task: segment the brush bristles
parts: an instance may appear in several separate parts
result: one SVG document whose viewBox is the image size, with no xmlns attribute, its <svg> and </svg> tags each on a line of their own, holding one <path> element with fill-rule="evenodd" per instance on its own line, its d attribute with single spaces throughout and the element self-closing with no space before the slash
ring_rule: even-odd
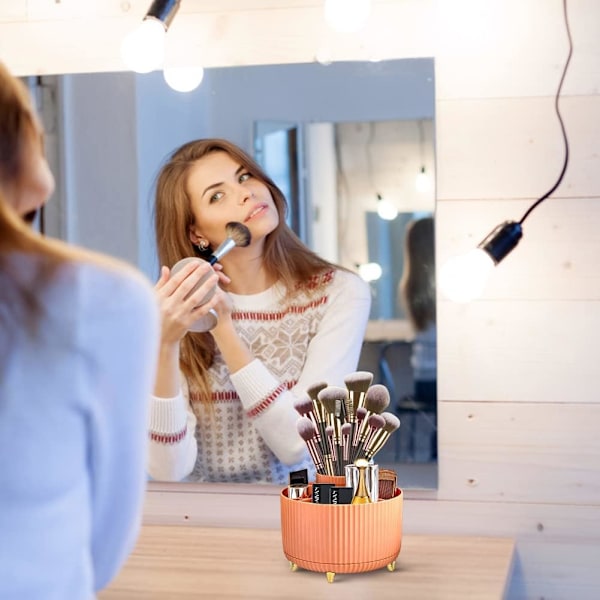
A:
<svg viewBox="0 0 600 600">
<path fill-rule="evenodd" d="M 373 374 L 369 372 L 365 371 L 358 371 L 348 375 L 344 378 L 344 382 L 348 389 L 356 393 L 364 393 L 367 391 L 373 380 Z"/>
<path fill-rule="evenodd" d="M 318 382 L 308 387 L 306 391 L 310 398 L 314 401 L 318 400 L 318 395 L 320 391 L 327 387 L 328 384 L 325 382 Z"/>
<path fill-rule="evenodd" d="M 299 433 L 309 448 L 318 471 L 321 467 L 327 475 L 344 475 L 344 466 L 358 459 L 371 458 L 385 442 L 391 433 L 399 427 L 400 421 L 394 414 L 384 412 L 390 403 L 390 396 L 386 386 L 379 384 L 372 385 L 373 374 L 366 371 L 356 371 L 344 378 L 345 387 L 329 385 L 322 381 L 314 384 L 306 389 L 305 396 L 294 402 L 294 407 L 301 416 L 298 425 Z"/>
<path fill-rule="evenodd" d="M 299 398 L 294 401 L 294 407 L 297 412 L 302 416 L 307 415 L 313 411 L 313 405 L 311 399 L 307 396 Z"/>
<path fill-rule="evenodd" d="M 251 241 L 251 235 L 250 231 L 248 227 L 239 222 L 230 222 L 226 224 L 226 230 L 227 236 L 233 240 L 236 246 L 240 247 L 244 247 L 249 245 Z"/>
<path fill-rule="evenodd" d="M 389 392 L 385 386 L 380 384 L 376 384 L 368 388 L 364 401 L 364 407 L 371 413 L 381 413 L 389 406 L 390 400 Z"/>
<path fill-rule="evenodd" d="M 317 433 L 317 430 L 312 421 L 307 417 L 300 417 L 297 422 L 297 429 L 299 434 L 304 441 L 308 441 L 316 437 Z"/>
</svg>

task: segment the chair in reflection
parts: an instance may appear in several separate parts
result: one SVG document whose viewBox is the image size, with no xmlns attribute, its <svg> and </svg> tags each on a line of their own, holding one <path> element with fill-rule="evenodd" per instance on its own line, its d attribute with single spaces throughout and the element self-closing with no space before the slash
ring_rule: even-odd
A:
<svg viewBox="0 0 600 600">
<path fill-rule="evenodd" d="M 380 382 L 389 389 L 391 399 L 389 410 L 393 410 L 399 417 L 401 421 L 401 426 L 395 437 L 395 459 L 400 460 L 402 452 L 402 444 L 403 438 L 407 439 L 405 459 L 414 461 L 420 458 L 423 453 L 417 451 L 421 445 L 416 442 L 424 437 L 426 441 L 425 448 L 425 459 L 429 461 L 437 460 L 437 390 L 436 382 L 428 382 L 424 385 L 420 382 L 415 382 L 410 364 L 411 342 L 405 341 L 391 341 L 383 344 L 379 351 L 378 367 Z"/>
</svg>

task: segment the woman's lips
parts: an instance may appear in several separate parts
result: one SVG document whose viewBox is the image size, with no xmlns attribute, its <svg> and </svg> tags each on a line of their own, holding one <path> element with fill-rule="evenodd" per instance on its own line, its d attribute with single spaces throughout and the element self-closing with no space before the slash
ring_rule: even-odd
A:
<svg viewBox="0 0 600 600">
<path fill-rule="evenodd" d="M 256 216 L 260 214 L 266 209 L 268 208 L 267 204 L 260 204 L 253 208 L 251 212 L 249 213 L 244 222 L 247 222 Z"/>
</svg>

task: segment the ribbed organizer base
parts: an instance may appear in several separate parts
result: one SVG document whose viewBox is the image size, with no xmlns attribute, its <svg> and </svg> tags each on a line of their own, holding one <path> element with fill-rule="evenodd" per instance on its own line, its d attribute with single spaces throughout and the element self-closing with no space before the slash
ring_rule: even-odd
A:
<svg viewBox="0 0 600 600">
<path fill-rule="evenodd" d="M 315 504 L 309 501 L 289 500 L 286 487 L 280 494 L 281 524 L 283 550 L 293 572 L 299 567 L 313 571 L 326 573 L 329 582 L 333 582 L 336 573 L 359 573 L 387 567 L 392 572 L 401 548 L 403 494 L 397 487 L 393 498 L 368 504 L 348 505 Z"/>
</svg>

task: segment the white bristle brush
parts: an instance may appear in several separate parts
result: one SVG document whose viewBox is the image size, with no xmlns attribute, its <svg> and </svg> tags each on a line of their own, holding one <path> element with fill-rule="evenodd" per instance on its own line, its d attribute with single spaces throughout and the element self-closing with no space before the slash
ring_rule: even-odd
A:
<svg viewBox="0 0 600 600">
<path fill-rule="evenodd" d="M 297 429 L 299 434 L 305 442 L 315 466 L 317 473 L 322 474 L 327 474 L 323 457 L 320 449 L 316 441 L 317 430 L 313 422 L 307 417 L 300 417 L 297 422 Z"/>
<path fill-rule="evenodd" d="M 396 431 L 400 426 L 400 419 L 394 414 L 389 412 L 385 412 L 380 415 L 386 421 L 383 427 L 365 447 L 365 457 L 369 460 L 380 450 L 387 441 L 392 433 Z"/>
</svg>

